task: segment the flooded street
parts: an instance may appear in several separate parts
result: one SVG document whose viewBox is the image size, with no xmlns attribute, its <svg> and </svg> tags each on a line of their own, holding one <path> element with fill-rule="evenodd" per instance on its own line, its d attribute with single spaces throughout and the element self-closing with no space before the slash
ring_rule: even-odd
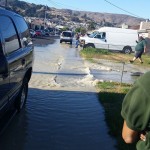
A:
<svg viewBox="0 0 150 150">
<path fill-rule="evenodd" d="M 33 73 L 29 86 L 29 93 L 25 109 L 21 113 L 16 115 L 12 120 L 1 137 L 0 144 L 0 149 L 5 150 L 98 150 L 102 148 L 104 150 L 114 150 L 115 142 L 108 134 L 108 129 L 104 120 L 104 111 L 98 99 L 94 86 L 96 82 L 89 68 L 79 55 L 79 50 L 74 48 L 75 44 L 71 45 L 63 43 L 61 45 L 57 39 L 55 44 L 43 47 L 35 47 L 35 57 Z"/>
</svg>

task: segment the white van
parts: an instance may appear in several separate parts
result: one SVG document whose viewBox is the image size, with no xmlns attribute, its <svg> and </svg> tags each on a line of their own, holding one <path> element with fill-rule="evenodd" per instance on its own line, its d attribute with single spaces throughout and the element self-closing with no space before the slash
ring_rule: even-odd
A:
<svg viewBox="0 0 150 150">
<path fill-rule="evenodd" d="M 138 34 L 137 30 L 127 29 L 118 28 L 112 27 L 103 27 L 98 30 L 94 31 L 93 33 L 88 36 L 80 37 L 80 40 L 81 44 L 84 48 L 88 47 L 99 48 L 111 50 L 123 51 L 125 53 L 130 53 L 135 50 L 136 41 L 138 40 Z"/>
</svg>

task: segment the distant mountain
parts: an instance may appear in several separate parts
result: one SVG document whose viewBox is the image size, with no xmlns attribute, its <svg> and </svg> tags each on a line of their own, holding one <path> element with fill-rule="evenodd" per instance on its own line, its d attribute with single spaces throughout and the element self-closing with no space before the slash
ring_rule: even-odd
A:
<svg viewBox="0 0 150 150">
<path fill-rule="evenodd" d="M 61 20 L 68 21 L 83 22 L 94 22 L 102 26 L 121 26 L 122 24 L 126 24 L 129 26 L 135 26 L 139 25 L 141 21 L 144 21 L 144 19 L 122 14 L 101 13 L 99 12 L 82 11 L 78 11 L 67 9 L 58 9 L 51 7 L 47 7 L 43 5 L 39 5 L 28 3 L 23 1 L 15 0 L 9 0 L 8 5 L 11 9 L 19 13 L 24 16 L 35 17 L 44 18 L 45 16 L 45 10 L 47 19 L 57 18 Z"/>
</svg>

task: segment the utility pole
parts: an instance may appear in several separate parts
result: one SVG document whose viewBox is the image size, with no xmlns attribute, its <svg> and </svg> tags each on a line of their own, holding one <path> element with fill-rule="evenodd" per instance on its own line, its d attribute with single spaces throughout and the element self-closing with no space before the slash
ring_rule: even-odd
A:
<svg viewBox="0 0 150 150">
<path fill-rule="evenodd" d="M 46 27 L 46 17 L 47 5 L 46 6 L 45 12 L 44 25 L 44 30 Z"/>
<path fill-rule="evenodd" d="M 5 0 L 5 7 L 7 7 L 7 0 Z"/>
</svg>

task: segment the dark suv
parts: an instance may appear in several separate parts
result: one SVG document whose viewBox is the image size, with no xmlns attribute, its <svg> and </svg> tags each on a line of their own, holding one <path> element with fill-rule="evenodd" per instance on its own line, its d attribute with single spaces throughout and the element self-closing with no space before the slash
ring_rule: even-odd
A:
<svg viewBox="0 0 150 150">
<path fill-rule="evenodd" d="M 28 27 L 23 17 L 13 12 L 0 7 L 0 60 L 0 119 L 4 113 L 9 108 L 11 104 L 15 105 L 19 112 L 24 105 L 26 101 L 28 90 L 28 83 L 30 79 L 32 73 L 33 51 L 33 45 L 31 41 L 30 34 Z"/>
</svg>

